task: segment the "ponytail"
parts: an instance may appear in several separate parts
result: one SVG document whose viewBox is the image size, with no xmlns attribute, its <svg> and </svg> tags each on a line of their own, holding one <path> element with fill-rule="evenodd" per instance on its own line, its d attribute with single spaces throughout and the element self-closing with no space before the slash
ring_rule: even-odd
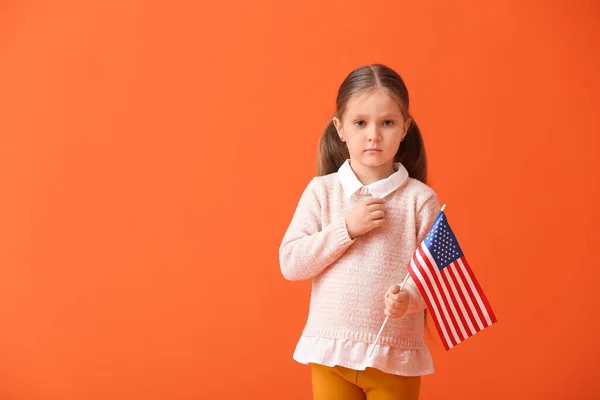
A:
<svg viewBox="0 0 600 400">
<path fill-rule="evenodd" d="M 320 176 L 326 175 L 337 171 L 349 156 L 349 153 L 346 144 L 342 142 L 338 135 L 338 133 L 332 120 L 330 120 L 322 134 L 319 144 L 317 166 L 317 175 Z"/>
<path fill-rule="evenodd" d="M 426 154 L 423 139 L 419 128 L 415 121 L 411 117 L 411 121 L 405 137 L 401 143 L 394 159 L 396 162 L 400 162 L 407 169 L 409 176 L 426 184 L 427 182 L 427 167 Z"/>
</svg>

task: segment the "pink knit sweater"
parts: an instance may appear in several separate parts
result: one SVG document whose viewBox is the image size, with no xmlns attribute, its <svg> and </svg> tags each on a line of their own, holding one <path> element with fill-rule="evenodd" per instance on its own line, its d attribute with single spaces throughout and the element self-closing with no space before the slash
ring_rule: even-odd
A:
<svg viewBox="0 0 600 400">
<path fill-rule="evenodd" d="M 312 279 L 312 290 L 308 318 L 294 357 L 299 362 L 344 366 L 357 369 L 372 367 L 400 375 L 421 375 L 433 372 L 431 357 L 424 341 L 424 301 L 412 279 L 408 279 L 404 289 L 410 294 L 409 311 L 401 319 L 389 319 L 376 348 L 376 356 L 368 358 L 369 343 L 373 343 L 384 320 L 384 295 L 390 286 L 402 282 L 407 273 L 406 265 L 432 225 L 440 209 L 437 196 L 430 187 L 409 177 L 404 167 L 400 163 L 395 164 L 396 172 L 387 178 L 367 186 L 360 184 L 347 161 L 338 172 L 312 179 L 304 191 L 280 247 L 279 253 L 281 270 L 285 278 L 291 280 Z M 344 219 L 354 205 L 372 195 L 386 200 L 386 222 L 384 226 L 350 240 Z"/>
</svg>

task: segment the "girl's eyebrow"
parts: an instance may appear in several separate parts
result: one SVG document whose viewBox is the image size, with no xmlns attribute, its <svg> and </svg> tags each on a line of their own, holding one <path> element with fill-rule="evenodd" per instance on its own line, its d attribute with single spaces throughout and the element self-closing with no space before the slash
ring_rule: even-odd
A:
<svg viewBox="0 0 600 400">
<path fill-rule="evenodd" d="M 391 112 L 389 113 L 385 113 L 378 116 L 380 118 L 384 118 L 397 117 L 401 116 L 401 113 L 395 112 Z M 360 119 L 368 119 L 368 116 L 361 114 L 356 114 L 351 116 L 353 117 L 351 118 Z"/>
<path fill-rule="evenodd" d="M 389 112 L 391 113 L 386 113 L 381 115 L 381 118 L 398 117 L 402 115 L 401 113 L 397 112 Z"/>
</svg>

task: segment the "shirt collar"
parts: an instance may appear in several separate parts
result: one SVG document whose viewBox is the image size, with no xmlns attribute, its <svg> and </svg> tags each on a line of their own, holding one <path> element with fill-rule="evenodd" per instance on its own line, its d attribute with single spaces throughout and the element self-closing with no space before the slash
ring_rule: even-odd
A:
<svg viewBox="0 0 600 400">
<path fill-rule="evenodd" d="M 376 198 L 383 198 L 397 189 L 407 180 L 409 175 L 405 167 L 400 163 L 394 163 L 394 169 L 397 171 L 388 177 L 372 183 L 366 186 L 362 184 L 356 176 L 350 165 L 350 161 L 346 160 L 338 170 L 339 179 L 345 193 L 348 198 L 350 197 L 360 189 L 364 187 Z"/>
</svg>

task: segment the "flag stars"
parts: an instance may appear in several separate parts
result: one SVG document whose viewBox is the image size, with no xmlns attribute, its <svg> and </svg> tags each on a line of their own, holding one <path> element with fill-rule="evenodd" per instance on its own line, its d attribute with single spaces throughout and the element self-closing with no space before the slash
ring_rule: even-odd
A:
<svg viewBox="0 0 600 400">
<path fill-rule="evenodd" d="M 435 261 L 442 267 L 449 264 L 462 256 L 462 253 L 454 235 L 446 219 L 441 217 L 435 221 L 435 222 L 425 238 L 425 244 L 428 248 Z"/>
</svg>

